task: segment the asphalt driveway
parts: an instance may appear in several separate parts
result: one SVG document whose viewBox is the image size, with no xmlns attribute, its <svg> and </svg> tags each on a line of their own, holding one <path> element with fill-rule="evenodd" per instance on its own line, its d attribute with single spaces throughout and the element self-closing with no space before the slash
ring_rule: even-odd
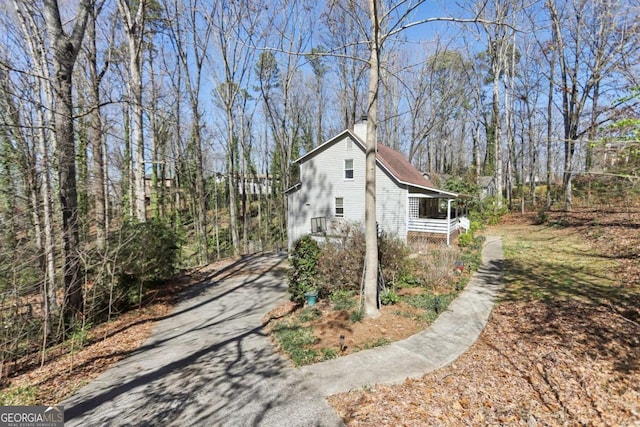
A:
<svg viewBox="0 0 640 427">
<path fill-rule="evenodd" d="M 66 426 L 121 426 L 125 425 L 148 426 L 254 426 L 335 426 L 343 423 L 319 392 L 279 354 L 260 326 L 262 315 L 286 299 L 286 280 L 282 267 L 286 261 L 284 256 L 246 256 L 192 290 L 174 310 L 156 326 L 151 337 L 142 348 L 101 375 L 64 402 Z"/>
</svg>

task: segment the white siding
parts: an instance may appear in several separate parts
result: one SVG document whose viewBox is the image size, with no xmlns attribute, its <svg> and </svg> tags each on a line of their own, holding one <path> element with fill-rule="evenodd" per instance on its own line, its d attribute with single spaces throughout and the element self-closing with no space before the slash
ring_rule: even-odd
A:
<svg viewBox="0 0 640 427">
<path fill-rule="evenodd" d="M 317 152 L 300 165 L 300 177 L 301 185 L 298 190 L 288 195 L 289 209 L 288 215 L 289 247 L 299 238 L 310 232 L 311 217 L 326 217 L 328 230 L 337 221 L 353 222 L 364 224 L 365 217 L 364 208 L 365 184 L 365 154 L 357 143 L 348 143 L 349 137 L 345 137 Z M 406 240 L 406 214 L 407 192 L 404 186 L 400 187 L 382 170 L 378 166 L 377 171 L 377 220 L 384 231 Z M 344 199 L 344 218 L 335 219 L 335 200 L 338 196 Z M 354 179 L 345 179 L 344 168 L 346 159 L 353 159 Z"/>
<path fill-rule="evenodd" d="M 394 235 L 405 241 L 407 236 L 406 224 L 407 220 L 407 190 L 405 186 L 400 186 L 378 166 L 376 178 L 377 195 L 376 199 L 377 209 L 377 220 L 384 232 Z"/>
</svg>

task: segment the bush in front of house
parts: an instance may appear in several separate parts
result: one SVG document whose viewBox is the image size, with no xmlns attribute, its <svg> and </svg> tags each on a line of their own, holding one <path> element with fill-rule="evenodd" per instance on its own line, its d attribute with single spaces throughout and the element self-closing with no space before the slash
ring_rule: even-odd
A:
<svg viewBox="0 0 640 427">
<path fill-rule="evenodd" d="M 362 279 L 366 245 L 365 237 L 360 228 L 356 223 L 342 230 L 343 235 L 348 236 L 337 243 L 328 242 L 322 245 L 318 266 L 318 277 L 319 289 L 321 296 L 328 296 L 341 291 L 352 291 L 359 292 Z M 393 236 L 383 234 L 379 240 L 379 261 L 385 282 L 394 287 L 400 287 L 412 283 L 412 262 L 409 258 L 410 251 L 401 240 Z"/>
<path fill-rule="evenodd" d="M 317 242 L 307 235 L 298 240 L 295 244 L 290 257 L 291 268 L 288 279 L 288 290 L 291 301 L 301 304 L 304 303 L 304 293 L 314 290 L 319 290 L 317 277 L 318 273 L 318 262 L 320 254 L 320 248 Z"/>
<path fill-rule="evenodd" d="M 472 232 L 469 232 L 461 234 L 458 237 L 458 245 L 461 247 L 466 247 L 470 245 L 473 241 L 474 236 Z"/>
<path fill-rule="evenodd" d="M 357 224 L 345 224 L 339 231 L 339 235 L 344 237 L 339 241 L 328 241 L 322 245 L 318 268 L 321 296 L 328 296 L 342 290 L 348 290 L 359 292 L 363 269 L 363 265 L 365 256 L 365 236 Z"/>
</svg>

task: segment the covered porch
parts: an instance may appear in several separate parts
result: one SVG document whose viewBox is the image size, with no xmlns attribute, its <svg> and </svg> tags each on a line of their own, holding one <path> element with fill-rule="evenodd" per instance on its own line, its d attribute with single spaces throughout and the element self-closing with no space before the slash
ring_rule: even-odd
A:
<svg viewBox="0 0 640 427">
<path fill-rule="evenodd" d="M 447 245 L 461 232 L 467 232 L 469 228 L 469 220 L 467 216 L 467 208 L 463 198 L 454 198 L 440 194 L 433 195 L 414 193 L 410 193 L 408 197 L 408 206 L 407 231 L 408 241 L 410 236 L 421 236 L 428 239 L 446 241 Z"/>
</svg>

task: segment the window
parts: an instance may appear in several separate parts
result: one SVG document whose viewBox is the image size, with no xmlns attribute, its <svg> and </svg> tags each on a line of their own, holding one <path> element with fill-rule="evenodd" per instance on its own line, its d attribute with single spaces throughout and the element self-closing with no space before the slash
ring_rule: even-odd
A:
<svg viewBox="0 0 640 427">
<path fill-rule="evenodd" d="M 335 217 L 344 217 L 344 211 L 343 198 L 336 198 L 335 201 Z"/>
<path fill-rule="evenodd" d="M 426 219 L 431 218 L 440 218 L 441 216 L 439 199 L 435 198 L 427 198 L 409 197 L 409 217 L 412 218 Z M 446 218 L 446 199 L 445 202 L 445 209 L 444 214 Z"/>
<path fill-rule="evenodd" d="M 354 179 L 353 159 L 349 159 L 344 161 L 344 163 L 345 179 L 350 180 Z"/>
<path fill-rule="evenodd" d="M 326 218 L 324 217 L 318 217 L 314 218 L 311 218 L 311 234 L 321 234 L 325 232 L 326 232 Z"/>
</svg>

